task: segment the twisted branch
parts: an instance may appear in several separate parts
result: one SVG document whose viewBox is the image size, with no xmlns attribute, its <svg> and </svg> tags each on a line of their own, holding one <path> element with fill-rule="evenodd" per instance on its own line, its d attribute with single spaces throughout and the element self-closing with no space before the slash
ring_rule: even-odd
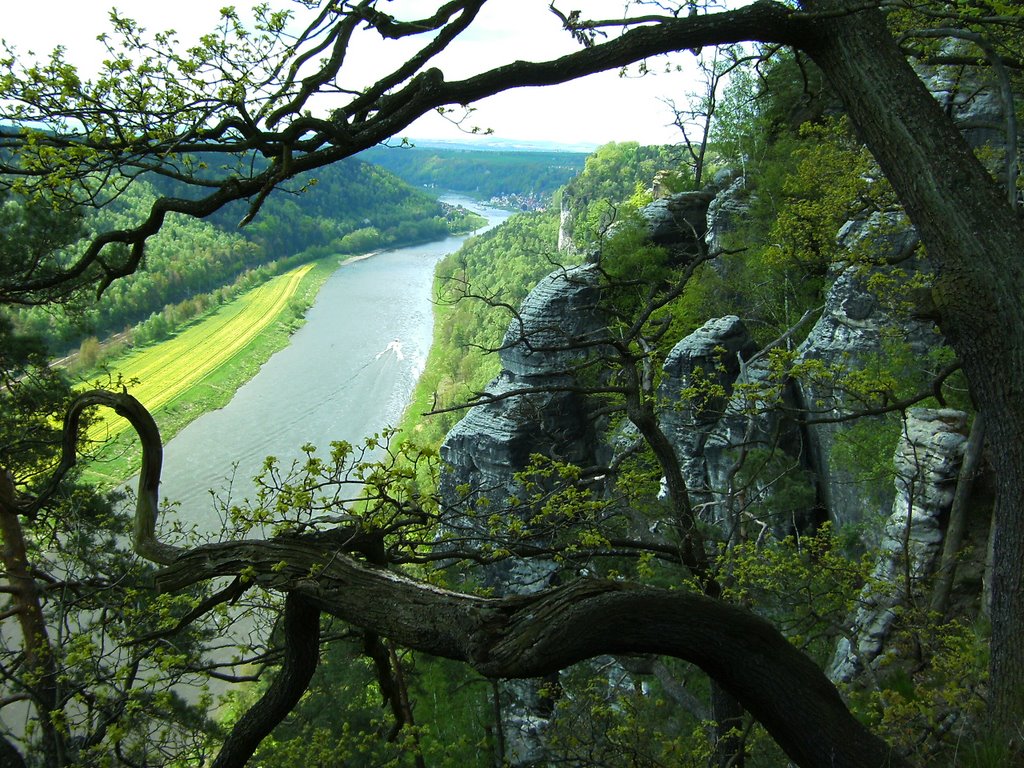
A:
<svg viewBox="0 0 1024 768">
<path fill-rule="evenodd" d="M 159 510 L 159 487 L 162 464 L 162 444 L 157 424 L 147 409 L 134 397 L 126 392 L 119 393 L 106 390 L 89 390 L 78 395 L 71 404 L 64 421 L 61 459 L 48 484 L 32 503 L 19 510 L 22 514 L 32 514 L 47 503 L 68 473 L 76 464 L 81 420 L 85 409 L 96 406 L 104 406 L 112 409 L 129 422 L 139 437 L 142 448 L 142 464 L 139 479 L 133 530 L 133 547 L 138 554 L 155 563 L 168 566 L 185 550 L 159 541 L 156 537 L 155 529 Z"/>
</svg>

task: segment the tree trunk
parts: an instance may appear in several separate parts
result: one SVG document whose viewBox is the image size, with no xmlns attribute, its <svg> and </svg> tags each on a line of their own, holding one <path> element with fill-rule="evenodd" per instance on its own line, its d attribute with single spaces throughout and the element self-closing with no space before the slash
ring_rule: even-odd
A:
<svg viewBox="0 0 1024 768">
<path fill-rule="evenodd" d="M 0 537 L 2 541 L 0 556 L 9 583 L 23 638 L 24 666 L 22 675 L 38 717 L 42 736 L 42 764 L 48 768 L 59 768 L 67 764 L 66 748 L 60 728 L 54 723 L 53 716 L 58 714 L 59 700 L 57 685 L 58 676 L 38 588 L 29 568 L 25 541 L 21 524 L 14 502 L 14 488 L 8 473 L 0 466 Z M 0 750 L 1 757 L 7 750 Z"/>
<path fill-rule="evenodd" d="M 814 34 L 802 46 L 820 66 L 844 102 L 850 116 L 900 198 L 939 272 L 933 292 L 942 331 L 962 362 L 975 404 L 988 426 L 990 452 L 997 479 L 993 584 L 990 709 L 994 724 L 1008 733 L 1024 719 L 1024 581 L 1024 390 L 1024 275 L 1022 269 L 1024 226 L 1000 188 L 979 163 L 957 130 L 905 61 L 877 10 L 835 12 L 863 5 L 857 0 L 806 0 L 806 9 L 828 13 L 809 25 Z"/>
<path fill-rule="evenodd" d="M 289 593 L 285 601 L 283 627 L 284 637 L 284 652 L 283 663 L 277 675 L 263 695 L 235 724 L 212 764 L 212 768 L 244 768 L 262 740 L 291 712 L 307 689 L 318 664 L 320 633 L 319 619 L 320 611 L 299 593 Z"/>
<path fill-rule="evenodd" d="M 711 683 L 711 708 L 713 713 L 715 740 L 715 761 L 719 768 L 743 768 L 745 764 L 745 740 L 743 735 L 744 721 L 744 711 L 741 705 L 733 696 L 714 681 Z"/>
</svg>

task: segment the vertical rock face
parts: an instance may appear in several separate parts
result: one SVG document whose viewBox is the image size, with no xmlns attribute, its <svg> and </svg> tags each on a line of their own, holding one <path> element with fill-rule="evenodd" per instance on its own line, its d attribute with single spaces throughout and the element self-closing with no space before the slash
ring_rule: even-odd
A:
<svg viewBox="0 0 1024 768">
<path fill-rule="evenodd" d="M 827 295 L 822 315 L 798 350 L 797 362 L 817 361 L 827 369 L 848 370 L 863 368 L 878 360 L 888 361 L 890 342 L 906 343 L 913 358 L 923 361 L 942 341 L 931 321 L 895 316 L 870 287 L 873 280 L 906 281 L 920 275 L 911 267 L 899 268 L 908 274 L 899 273 L 889 266 L 867 266 L 855 264 L 841 269 Z M 865 493 L 864 484 L 843 468 L 835 466 L 832 459 L 837 437 L 850 427 L 847 423 L 813 423 L 808 430 L 812 462 L 820 477 L 823 500 L 837 529 L 884 519 L 892 501 L 892 492 L 872 495 Z M 877 216 L 867 221 L 849 223 L 840 234 L 840 244 L 853 253 L 869 249 L 878 261 L 888 256 L 898 258 L 909 252 L 917 242 L 914 232 Z M 843 389 L 841 382 L 833 386 L 824 375 L 800 383 L 801 397 L 811 419 L 837 419 L 863 409 L 856 397 Z"/>
<path fill-rule="evenodd" d="M 862 405 L 825 377 L 802 383 L 778 377 L 738 316 L 713 318 L 674 346 L 664 363 L 657 395 L 660 426 L 676 450 L 693 503 L 703 518 L 725 533 L 786 535 L 826 514 L 838 528 L 873 521 L 884 530 L 886 554 L 876 570 L 879 582 L 899 576 L 905 556 L 912 558 L 911 573 L 925 575 L 942 535 L 937 523 L 946 510 L 962 449 L 963 415 L 947 411 L 914 411 L 896 456 L 897 486 L 874 502 L 832 459 L 837 438 L 847 423 L 803 425 L 805 417 L 844 417 Z M 500 354 L 502 372 L 488 387 L 486 401 L 471 409 L 443 441 L 441 495 L 445 504 L 465 510 L 452 523 L 456 536 L 486 537 L 488 517 L 510 514 L 509 497 L 523 496 L 515 478 L 537 453 L 581 465 L 596 465 L 616 451 L 613 437 L 604 437 L 575 389 L 582 370 L 590 377 L 607 332 L 600 302 L 600 268 L 595 263 L 553 272 L 530 293 L 505 335 Z M 941 341 L 930 321 L 897 318 L 874 289 L 873 281 L 895 285 L 918 276 L 904 274 L 917 239 L 913 231 L 882 216 L 848 224 L 839 236 L 852 265 L 839 267 L 819 320 L 795 353 L 797 362 L 846 371 L 885 357 L 893 337 L 920 361 Z M 747 202 L 741 178 L 718 193 L 685 193 L 659 199 L 643 210 L 651 240 L 665 247 L 678 263 L 722 246 L 722 237 L 736 227 Z M 544 733 L 549 712 L 540 707 L 536 684 L 505 688 L 503 721 L 510 765 L 541 765 L 545 758 Z M 834 665 L 836 677 L 849 677 L 877 656 L 894 615 L 891 589 L 869 594 L 853 628 L 854 642 L 839 650 Z M 556 575 L 554 562 L 511 560 L 483 571 L 484 583 L 500 591 L 530 591 L 547 586 Z M 567 216 L 563 215 L 560 248 L 570 248 Z"/>
<path fill-rule="evenodd" d="M 572 219 L 572 214 L 567 197 L 563 196 L 560 206 L 560 217 L 557 247 L 559 253 L 568 255 L 572 255 L 575 250 L 573 242 Z"/>
<path fill-rule="evenodd" d="M 788 532 L 794 525 L 806 523 L 814 512 L 814 488 L 805 471 L 807 454 L 804 435 L 788 414 L 798 411 L 800 394 L 791 382 L 771 382 L 766 359 L 756 360 L 757 347 L 741 320 L 734 315 L 711 320 L 675 346 L 664 362 L 662 383 L 658 391 L 661 427 L 676 450 L 695 507 L 706 521 L 730 529 L 745 522 L 755 522 L 778 533 Z M 715 180 L 719 191 L 708 203 L 704 246 L 712 254 L 723 247 L 723 238 L 736 228 L 748 206 L 744 180 L 726 172 Z M 799 508 L 774 509 L 771 516 L 751 516 L 749 509 L 767 509 L 769 462 L 776 478 L 780 472 L 797 476 L 804 491 Z"/>
<path fill-rule="evenodd" d="M 553 376 L 571 376 L 592 352 L 591 345 L 603 338 L 604 332 L 597 305 L 600 297 L 597 268 L 591 265 L 556 270 L 542 279 L 523 301 L 518 317 L 509 324 L 499 354 L 503 369 L 520 380 L 541 379 Z"/>
<path fill-rule="evenodd" d="M 514 476 L 529 467 L 533 453 L 581 465 L 595 464 L 596 430 L 582 397 L 571 390 L 584 363 L 595 354 L 595 346 L 605 335 L 604 319 L 597 306 L 600 296 L 597 266 L 588 265 L 556 271 L 541 281 L 525 299 L 515 320 L 509 326 L 499 353 L 503 370 L 485 391 L 492 401 L 473 407 L 448 434 L 440 450 L 444 464 L 439 491 L 446 504 L 465 510 L 453 519 L 449 531 L 454 537 L 476 539 L 487 536 L 488 520 L 492 515 L 516 514 L 509 509 L 509 498 L 524 495 Z M 542 706 L 536 682 L 520 681 L 502 686 L 502 729 L 508 763 L 515 766 L 538 765 L 545 755 L 544 731 L 550 714 Z M 558 567 L 552 561 L 511 559 L 481 570 L 482 582 L 499 593 L 536 591 L 549 585 Z"/>
<path fill-rule="evenodd" d="M 715 196 L 714 191 L 699 191 L 678 193 L 658 199 L 644 207 L 640 214 L 647 223 L 649 239 L 655 244 L 671 248 L 680 248 L 692 253 L 702 248 L 707 233 L 708 207 Z"/>
<path fill-rule="evenodd" d="M 540 282 L 524 301 L 517 318 L 510 325 L 499 353 L 503 371 L 487 388 L 484 403 L 472 408 L 447 436 L 440 450 L 445 466 L 439 491 L 448 504 L 472 506 L 485 498 L 490 513 L 499 513 L 519 491 L 513 475 L 527 468 L 532 454 L 538 453 L 564 461 L 585 464 L 593 462 L 595 447 L 594 429 L 580 396 L 568 390 L 592 347 L 582 346 L 599 340 L 604 332 L 598 305 L 597 269 L 591 265 L 556 271 Z M 464 523 L 484 532 L 468 513 Z"/>
<path fill-rule="evenodd" d="M 441 448 L 443 469 L 439 491 L 444 504 L 466 510 L 452 521 L 453 536 L 486 537 L 487 517 L 509 513 L 508 498 L 522 495 L 514 476 L 528 467 L 532 453 L 582 465 L 592 465 L 608 449 L 598 444 L 597 430 L 581 396 L 569 390 L 588 361 L 600 353 L 600 342 L 608 331 L 600 308 L 599 268 L 592 264 L 556 271 L 540 282 L 524 301 L 517 318 L 509 325 L 499 353 L 503 371 L 486 389 L 491 401 L 474 407 L 448 434 Z M 691 257 L 704 249 L 707 207 L 713 196 L 709 193 L 685 193 L 660 199 L 643 211 L 652 238 L 680 259 Z M 538 707 L 537 687 L 529 682 L 505 688 L 502 720 L 508 763 L 515 766 L 540 765 L 545 755 L 544 731 L 549 714 Z M 551 562 L 510 560 L 483 570 L 483 580 L 500 592 L 537 590 L 548 585 L 557 567 Z M 572 252 L 570 220 L 564 207 L 558 245 L 562 252 Z"/>
<path fill-rule="evenodd" d="M 987 144 L 997 145 L 1005 141 L 1005 132 L 1002 128 L 1005 124 L 1006 106 L 1001 98 L 999 85 L 988 67 L 938 66 L 920 68 L 922 78 L 929 90 L 953 115 L 965 138 L 975 147 Z M 944 46 L 944 54 L 965 58 L 977 55 L 981 52 L 965 41 L 949 40 Z"/>
<path fill-rule="evenodd" d="M 986 164 L 993 176 L 1003 180 L 1008 192 L 1018 201 L 1023 200 L 1017 182 L 1020 164 L 1024 159 L 1024 123 L 1014 115 L 1019 97 L 1006 66 L 999 62 L 995 51 L 987 51 L 973 42 L 951 38 L 944 41 L 940 55 L 963 60 L 982 60 L 981 66 L 946 65 L 917 67 L 919 75 L 931 92 L 953 118 L 965 139 L 974 148 L 988 147 Z"/>
<path fill-rule="evenodd" d="M 724 414 L 743 361 L 757 350 L 743 322 L 735 315 L 710 320 L 674 346 L 663 364 L 664 376 L 658 390 L 661 428 L 675 449 L 695 504 L 707 504 L 715 497 L 715 489 L 710 478 L 704 451 L 708 438 Z"/>
<path fill-rule="evenodd" d="M 730 176 L 726 175 L 720 180 L 724 188 L 709 204 L 707 215 L 707 232 L 705 238 L 708 249 L 713 253 L 719 251 L 724 247 L 723 238 L 735 230 L 749 210 L 749 198 L 746 188 L 746 179 L 740 176 L 729 181 Z"/>
<path fill-rule="evenodd" d="M 967 439 L 967 416 L 962 412 L 953 410 L 915 409 L 909 413 L 893 459 L 896 470 L 895 499 L 885 526 L 879 554 L 870 581 L 861 594 L 849 637 L 841 640 L 832 664 L 831 677 L 838 681 L 848 681 L 865 668 L 876 666 L 884 651 L 884 644 L 897 618 L 897 608 L 914 598 L 920 599 L 941 552 L 944 519 L 950 509 Z"/>
<path fill-rule="evenodd" d="M 715 493 L 713 500 L 714 521 L 726 531 L 739 531 L 755 537 L 770 532 L 779 537 L 809 529 L 817 520 L 819 509 L 816 484 L 808 464 L 806 433 L 792 417 L 802 409 L 794 381 L 773 381 L 766 359 L 762 358 L 743 368 L 734 385 L 734 393 L 722 417 L 708 436 L 703 449 L 708 485 Z"/>
<path fill-rule="evenodd" d="M 727 530 L 749 522 L 783 535 L 810 522 L 814 506 L 814 489 L 805 472 L 805 442 L 799 426 L 785 414 L 798 410 L 797 394 L 793 384 L 772 382 L 764 359 L 748 364 L 758 349 L 740 319 L 733 315 L 710 321 L 677 344 L 667 358 L 659 391 L 661 426 L 679 458 L 694 505 L 706 521 Z M 782 509 L 767 503 L 772 493 L 769 487 L 782 474 L 792 475 L 803 487 L 802 503 Z"/>
<path fill-rule="evenodd" d="M 442 475 L 440 493 L 448 504 L 466 503 L 464 491 L 470 489 L 469 502 L 486 497 L 490 511 L 500 510 L 510 496 L 517 495 L 513 475 L 525 469 L 533 452 L 581 464 L 592 463 L 600 449 L 582 399 L 567 390 L 589 355 L 594 355 L 606 328 L 597 304 L 600 296 L 598 268 L 592 264 L 556 271 L 540 282 L 524 301 L 517 318 L 509 325 L 500 352 L 502 371 L 486 391 L 493 401 L 472 408 L 447 436 L 440 451 L 446 468 Z M 703 251 L 707 229 L 707 211 L 714 192 L 684 192 L 658 199 L 642 211 L 651 239 L 683 258 Z M 568 207 L 563 204 L 562 226 L 559 235 L 559 249 L 572 249 Z M 533 390 L 528 394 L 514 394 L 525 389 Z"/>
</svg>

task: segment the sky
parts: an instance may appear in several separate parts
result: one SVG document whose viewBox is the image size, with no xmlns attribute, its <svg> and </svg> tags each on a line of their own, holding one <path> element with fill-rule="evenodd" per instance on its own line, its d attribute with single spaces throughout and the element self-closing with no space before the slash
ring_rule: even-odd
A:
<svg viewBox="0 0 1024 768">
<path fill-rule="evenodd" d="M 675 143 L 681 140 L 664 98 L 681 104 L 698 85 L 694 72 L 694 56 L 685 52 L 671 63 L 683 66 L 683 72 L 662 73 L 664 60 L 658 60 L 657 75 L 622 77 L 616 72 L 603 73 L 560 86 L 514 90 L 482 101 L 466 124 L 493 130 L 495 138 L 513 141 L 544 141 L 592 147 L 612 141 L 638 141 L 644 144 Z M 10 0 L 0 0 L 0 36 L 24 56 L 29 50 L 42 57 L 59 44 L 67 49 L 67 59 L 88 74 L 105 54 L 96 36 L 109 29 L 108 12 L 113 6 L 151 31 L 174 29 L 184 45 L 216 26 L 219 9 L 228 0 L 174 0 L 168 3 L 151 0 L 47 0 L 38 4 Z M 549 0 L 489 0 L 467 34 L 437 62 L 448 79 L 461 78 L 516 59 L 540 60 L 578 49 L 548 9 Z M 361 72 L 375 72 L 382 62 L 396 61 L 401 52 L 384 47 L 368 34 L 353 46 L 351 58 Z M 411 138 L 465 140 L 468 135 L 437 115 L 431 115 L 413 124 L 403 135 Z M 441 0 L 386 0 L 380 7 L 404 19 L 428 16 Z M 565 10 L 583 6 L 587 17 L 611 18 L 622 15 L 625 0 L 566 0 Z M 234 4 L 245 19 L 253 0 L 235 0 Z M 272 0 L 272 6 L 302 8 L 285 0 Z"/>
</svg>

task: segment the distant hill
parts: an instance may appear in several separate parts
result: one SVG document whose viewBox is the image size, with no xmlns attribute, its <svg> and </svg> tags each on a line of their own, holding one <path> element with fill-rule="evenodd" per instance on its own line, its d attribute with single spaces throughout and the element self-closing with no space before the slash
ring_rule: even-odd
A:
<svg viewBox="0 0 1024 768">
<path fill-rule="evenodd" d="M 418 148 L 447 149 L 475 151 L 543 152 L 557 152 L 590 154 L 600 146 L 592 143 L 579 143 L 569 144 L 560 142 L 505 139 L 492 136 L 474 136 L 464 140 L 454 139 L 408 139 L 409 143 Z"/>
<path fill-rule="evenodd" d="M 444 145 L 439 142 L 426 142 L 409 147 L 394 147 L 376 146 L 359 154 L 358 158 L 386 168 L 410 184 L 453 191 L 483 199 L 500 198 L 530 199 L 535 202 L 548 201 L 557 190 L 582 170 L 587 156 L 585 152 L 544 149 L 503 148 L 499 145 L 470 149 L 463 145 Z"/>
</svg>

